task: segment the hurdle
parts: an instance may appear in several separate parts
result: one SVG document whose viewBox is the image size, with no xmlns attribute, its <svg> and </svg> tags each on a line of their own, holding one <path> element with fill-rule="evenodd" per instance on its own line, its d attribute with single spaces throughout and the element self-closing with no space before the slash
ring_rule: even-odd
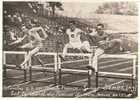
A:
<svg viewBox="0 0 140 100">
<path fill-rule="evenodd" d="M 44 71 L 52 73 L 54 73 L 54 84 L 57 85 L 61 85 L 59 86 L 63 85 L 62 82 L 62 74 L 69 74 L 84 75 L 88 75 L 88 88 L 92 87 L 91 86 L 91 81 L 92 71 L 88 69 L 89 70 L 82 70 L 76 69 L 78 70 L 72 69 L 68 69 L 62 68 L 62 64 L 66 64 L 67 62 L 70 63 L 70 61 L 62 62 L 61 63 L 61 59 L 58 56 L 62 54 L 63 53 L 60 53 L 56 54 L 58 53 L 46 52 L 40 52 L 35 55 L 49 55 L 54 56 L 54 63 L 45 64 L 45 66 L 50 65 L 54 65 L 54 68 L 46 68 L 48 67 L 44 68 L 40 67 L 42 65 L 34 65 L 30 64 L 32 63 L 31 59 L 29 62 L 26 66 L 30 66 L 29 69 L 29 77 L 30 75 L 29 79 L 30 81 L 34 81 L 32 79 L 32 71 Z M 111 74 L 118 76 L 116 75 L 125 76 L 131 77 L 130 80 L 132 80 L 132 84 L 133 86 L 133 82 L 136 77 L 136 57 L 137 59 L 136 55 L 126 54 L 115 55 L 107 54 L 103 54 L 103 55 L 99 57 L 102 58 L 123 58 L 132 59 L 133 61 L 133 73 L 131 74 L 118 73 L 106 72 L 101 72 L 98 70 L 98 67 L 94 69 L 97 69 L 97 70 L 95 70 L 96 82 L 96 88 L 98 88 L 98 81 L 99 77 L 106 77 L 99 74 L 108 74 L 113 75 Z M 6 69 L 15 69 L 16 65 L 12 65 L 6 64 L 6 54 L 23 54 L 24 56 L 24 58 L 27 54 L 27 52 L 8 51 L 4 51 L 3 61 L 4 65 L 3 67 L 4 71 L 4 76 L 8 76 L 5 74 L 7 73 Z M 66 56 L 78 56 L 80 57 L 84 56 L 89 58 L 90 59 L 86 59 L 84 60 L 89 62 L 88 63 L 91 67 L 92 65 L 92 58 L 91 53 L 67 53 Z M 27 70 L 23 70 L 24 72 L 24 80 L 26 80 L 27 79 L 26 74 L 27 74 Z M 77 61 L 72 61 L 72 63 L 76 62 Z M 78 60 L 81 61 L 83 60 Z M 116 77 L 111 77 L 114 78 Z M 58 78 L 58 83 L 57 81 Z M 21 70 L 20 68 L 19 70 Z M 119 76 L 118 78 L 120 78 Z"/>
<path fill-rule="evenodd" d="M 66 61 L 62 62 L 60 58 L 58 58 L 58 64 L 59 76 L 58 80 L 59 78 L 59 83 L 58 81 L 59 86 L 66 85 L 67 86 L 75 86 L 73 85 L 63 84 L 62 83 L 62 74 L 66 74 L 81 75 L 85 75 L 83 76 L 87 75 L 88 76 L 88 80 L 87 87 L 90 88 L 91 86 L 91 81 L 92 71 L 90 69 L 86 70 L 84 70 L 76 69 L 78 70 L 74 69 L 70 69 L 62 68 L 63 63 L 64 64 L 71 63 L 75 63 L 81 61 L 88 61 L 88 65 L 90 65 L 91 67 L 92 61 L 92 54 L 90 53 L 68 53 L 67 52 L 66 57 L 71 56 L 86 57 L 90 58 L 88 59 L 81 60 L 71 61 Z M 59 53 L 59 55 L 62 55 L 62 53 Z M 78 86 L 79 87 L 84 87 L 82 86 Z M 74 85 L 76 86 L 77 88 L 77 85 Z"/>
<path fill-rule="evenodd" d="M 58 67 L 57 69 L 58 66 L 57 61 L 57 55 L 56 53 L 48 52 L 40 52 L 36 54 L 36 56 L 39 55 L 49 55 L 54 57 L 53 60 L 54 58 L 54 63 L 45 64 L 45 66 L 54 65 L 54 68 L 53 69 L 43 68 L 42 69 L 41 65 L 32 65 L 32 59 L 29 60 L 29 62 L 27 62 L 26 66 L 30 67 L 29 68 L 28 70 L 26 69 L 21 69 L 16 67 L 18 66 L 11 64 L 6 64 L 6 54 L 17 54 L 24 55 L 24 59 L 28 53 L 29 52 L 21 51 L 4 51 L 3 54 L 3 76 L 7 78 L 7 69 L 19 70 L 23 70 L 24 72 L 24 81 L 27 81 L 27 71 L 29 71 L 29 80 L 30 82 L 34 82 L 34 80 L 32 78 L 32 71 L 39 71 L 43 72 L 46 71 L 44 72 L 54 73 L 54 83 L 56 86 L 57 78 L 57 74 L 56 76 L 57 72 Z"/>
<path fill-rule="evenodd" d="M 27 80 L 26 73 L 27 75 L 27 70 L 18 68 L 16 68 L 16 65 L 6 64 L 6 54 L 18 54 L 19 56 L 19 54 L 24 56 L 24 59 L 27 53 L 26 52 L 18 51 L 19 52 L 13 51 L 3 51 L 3 75 L 5 78 L 6 80 L 8 78 L 7 73 L 7 69 L 20 70 L 24 72 L 24 82 L 28 81 Z"/>
<path fill-rule="evenodd" d="M 132 54 L 119 54 L 115 55 L 109 54 L 104 54 L 99 57 L 101 58 L 125 58 L 123 59 L 127 58 L 125 59 L 131 59 L 133 64 L 132 63 L 133 68 L 132 66 L 133 70 L 131 74 L 127 73 L 112 72 L 108 72 L 100 71 L 99 70 L 98 66 L 99 67 L 98 65 L 95 69 L 97 70 L 95 70 L 96 82 L 96 88 L 98 88 L 98 81 L 100 77 L 105 78 L 112 78 L 116 79 L 114 78 L 119 79 L 131 80 L 132 84 L 131 85 L 133 89 L 133 87 L 134 83 L 133 85 L 135 78 L 136 80 L 136 62 L 137 56 Z M 127 77 L 128 78 L 123 78 L 123 76 Z M 109 76 L 104 76 L 106 75 L 111 75 Z M 117 76 L 122 76 L 120 77 L 115 77 Z M 113 75 L 115 76 L 110 76 Z"/>
<path fill-rule="evenodd" d="M 96 87 L 95 85 L 96 88 L 93 88 L 91 91 L 83 93 L 83 94 L 76 96 L 76 98 L 83 97 L 89 95 L 93 93 L 97 93 L 99 91 L 107 89 L 105 88 L 110 88 L 111 86 L 119 84 L 124 82 L 128 80 L 129 80 L 131 81 L 132 79 L 132 84 L 131 84 L 133 87 L 133 80 L 136 79 L 136 62 L 137 56 L 132 54 L 123 54 L 119 55 L 117 54 L 113 55 L 109 54 L 102 54 L 104 55 L 100 56 L 100 58 L 108 58 L 106 57 L 111 58 L 128 58 L 133 60 L 133 67 L 132 67 L 133 69 L 132 74 L 125 73 L 121 73 L 117 72 L 118 73 L 113 72 L 115 73 L 111 72 L 103 72 L 99 71 L 98 66 L 97 66 L 96 70 L 97 68 L 95 75 L 96 75 L 95 78 L 96 84 L 95 82 Z M 122 79 L 118 82 L 116 82 L 112 84 L 106 85 L 102 87 L 98 86 L 98 81 L 99 77 L 111 78 Z M 109 76 L 111 77 L 104 76 L 107 75 L 115 75 L 126 76 L 130 78 L 115 77 Z M 116 89 L 116 92 L 123 93 L 129 93 L 129 91 L 119 90 L 118 92 Z M 102 75 L 102 76 L 100 75 L 101 73 Z M 131 89 L 133 89 L 132 87 Z M 131 92 L 130 94 L 132 94 Z"/>
<path fill-rule="evenodd" d="M 57 71 L 58 67 L 57 62 L 57 54 L 56 53 L 48 52 L 40 52 L 34 55 L 36 56 L 40 55 L 44 55 L 48 56 L 46 55 L 53 56 L 53 58 L 54 62 L 53 60 L 54 63 L 43 64 L 45 66 L 42 66 L 42 64 L 41 65 L 33 65 L 31 64 L 32 60 L 30 58 L 29 67 L 30 65 L 29 70 L 29 80 L 32 82 L 40 82 L 42 81 L 33 80 L 32 76 L 32 72 L 35 71 L 39 72 L 37 71 L 44 72 L 45 75 L 46 73 L 45 72 L 49 73 L 53 73 L 54 75 L 54 82 L 44 82 L 47 83 L 51 83 L 55 85 L 56 87 L 57 83 Z M 53 67 L 55 68 L 48 68 L 46 67 L 51 65 L 55 66 Z M 42 63 L 42 62 L 38 62 L 41 63 Z"/>
</svg>

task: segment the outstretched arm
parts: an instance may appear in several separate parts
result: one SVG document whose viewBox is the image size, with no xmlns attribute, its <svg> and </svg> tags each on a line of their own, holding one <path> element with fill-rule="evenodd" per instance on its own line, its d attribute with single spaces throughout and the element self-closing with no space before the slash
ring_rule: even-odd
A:
<svg viewBox="0 0 140 100">
<path fill-rule="evenodd" d="M 25 35 L 21 38 L 19 38 L 15 41 L 9 44 L 10 45 L 18 44 L 19 43 L 23 41 L 27 36 L 28 35 Z"/>
</svg>

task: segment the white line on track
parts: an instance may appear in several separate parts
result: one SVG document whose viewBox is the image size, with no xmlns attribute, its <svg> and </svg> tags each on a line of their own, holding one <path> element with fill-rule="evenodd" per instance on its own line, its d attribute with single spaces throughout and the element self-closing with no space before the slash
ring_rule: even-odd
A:
<svg viewBox="0 0 140 100">
<path fill-rule="evenodd" d="M 98 64 L 103 64 L 115 62 L 118 61 L 116 62 L 121 61 L 126 61 L 126 59 L 122 60 L 124 59 L 119 59 L 115 60 L 110 60 L 105 62 L 101 62 Z"/>
<path fill-rule="evenodd" d="M 120 71 L 125 71 L 133 69 L 132 67 L 128 67 L 126 68 L 118 70 Z"/>
<path fill-rule="evenodd" d="M 99 69 L 112 68 L 110 67 L 118 66 L 124 64 L 131 63 L 133 61 L 124 61 L 126 62 L 122 62 L 114 64 L 103 66 L 99 67 Z"/>
</svg>

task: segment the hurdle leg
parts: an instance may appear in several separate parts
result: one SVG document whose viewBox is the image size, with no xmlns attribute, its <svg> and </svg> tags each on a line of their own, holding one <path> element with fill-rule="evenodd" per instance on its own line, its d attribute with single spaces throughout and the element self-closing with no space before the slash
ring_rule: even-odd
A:
<svg viewBox="0 0 140 100">
<path fill-rule="evenodd" d="M 60 90 L 62 87 L 62 78 L 61 74 L 62 76 L 61 64 L 61 60 L 57 55 L 58 59 L 58 80 L 59 78 L 58 83 Z"/>
<path fill-rule="evenodd" d="M 92 70 L 89 69 L 88 72 L 88 86 L 86 87 L 90 88 L 91 86 L 91 80 Z M 90 55 L 89 60 L 89 66 L 92 66 L 92 55 Z"/>
<path fill-rule="evenodd" d="M 31 67 L 32 63 L 32 56 L 31 58 L 28 62 L 29 70 L 29 81 L 32 81 L 32 65 Z"/>
<path fill-rule="evenodd" d="M 134 86 L 135 86 L 134 83 L 134 75 L 132 75 L 131 86 L 131 91 L 133 94 Z"/>
<path fill-rule="evenodd" d="M 91 70 L 88 70 L 88 88 L 92 87 L 91 86 L 91 72 L 92 74 Z"/>
<path fill-rule="evenodd" d="M 57 72 L 54 72 L 54 84 L 56 87 L 57 83 Z"/>
<path fill-rule="evenodd" d="M 136 57 L 134 57 L 133 60 L 133 70 L 131 83 L 131 89 L 133 92 L 135 84 L 134 83 L 134 79 L 136 79 Z"/>
<path fill-rule="evenodd" d="M 7 74 L 6 65 L 4 63 L 3 68 L 3 76 L 6 80 L 7 77 Z"/>
<path fill-rule="evenodd" d="M 96 77 L 96 88 L 98 88 L 98 72 L 95 72 L 95 77 L 96 75 L 95 79 Z"/>
<path fill-rule="evenodd" d="M 28 81 L 27 80 L 27 69 L 25 69 L 23 70 L 24 74 L 24 82 Z M 24 60 L 29 52 L 28 50 L 24 56 Z M 28 64 L 29 66 L 28 61 L 25 65 L 25 68 L 27 68 Z"/>
<path fill-rule="evenodd" d="M 56 54 L 54 57 L 54 64 L 55 62 L 54 71 L 54 85 L 57 86 L 57 78 L 58 66 L 57 59 L 58 61 L 57 56 Z"/>
<path fill-rule="evenodd" d="M 29 70 L 29 81 L 32 81 L 32 67 L 30 65 Z"/>
<path fill-rule="evenodd" d="M 59 69 L 59 83 L 60 87 L 62 84 L 61 79 L 62 81 L 61 73 L 61 69 Z"/>
<path fill-rule="evenodd" d="M 134 81 L 133 76 L 132 74 L 131 86 L 133 87 L 134 85 Z"/>
<path fill-rule="evenodd" d="M 7 73 L 6 66 L 6 54 L 4 52 L 3 57 L 3 76 L 6 80 L 7 77 Z"/>
<path fill-rule="evenodd" d="M 28 70 L 24 69 L 24 82 L 28 81 L 27 80 L 27 75 L 26 77 L 27 73 L 27 71 Z"/>
</svg>

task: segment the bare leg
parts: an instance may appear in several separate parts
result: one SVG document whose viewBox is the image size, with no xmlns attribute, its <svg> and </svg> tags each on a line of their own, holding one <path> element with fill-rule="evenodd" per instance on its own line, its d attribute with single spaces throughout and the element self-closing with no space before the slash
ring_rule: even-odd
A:
<svg viewBox="0 0 140 100">
<path fill-rule="evenodd" d="M 104 50 L 100 48 L 98 48 L 95 50 L 95 54 L 92 61 L 92 66 L 95 70 L 96 71 L 97 71 L 97 67 L 99 55 L 100 57 L 104 52 Z"/>
<path fill-rule="evenodd" d="M 37 47 L 35 48 L 29 52 L 30 53 L 26 56 L 24 61 L 22 62 L 21 67 L 24 67 L 26 63 L 30 60 L 32 56 L 38 52 L 39 52 L 40 48 L 41 47 Z"/>
<path fill-rule="evenodd" d="M 94 51 L 90 48 L 90 45 L 88 41 L 84 41 L 82 44 L 81 49 L 91 53 Z"/>
<path fill-rule="evenodd" d="M 72 46 L 69 42 L 68 44 L 66 44 L 63 50 L 62 56 L 65 57 L 67 52 L 68 48 L 72 48 Z"/>
<path fill-rule="evenodd" d="M 21 46 L 19 47 L 24 49 L 25 48 L 33 48 L 33 45 L 31 43 L 27 43 L 27 44 Z"/>
</svg>

